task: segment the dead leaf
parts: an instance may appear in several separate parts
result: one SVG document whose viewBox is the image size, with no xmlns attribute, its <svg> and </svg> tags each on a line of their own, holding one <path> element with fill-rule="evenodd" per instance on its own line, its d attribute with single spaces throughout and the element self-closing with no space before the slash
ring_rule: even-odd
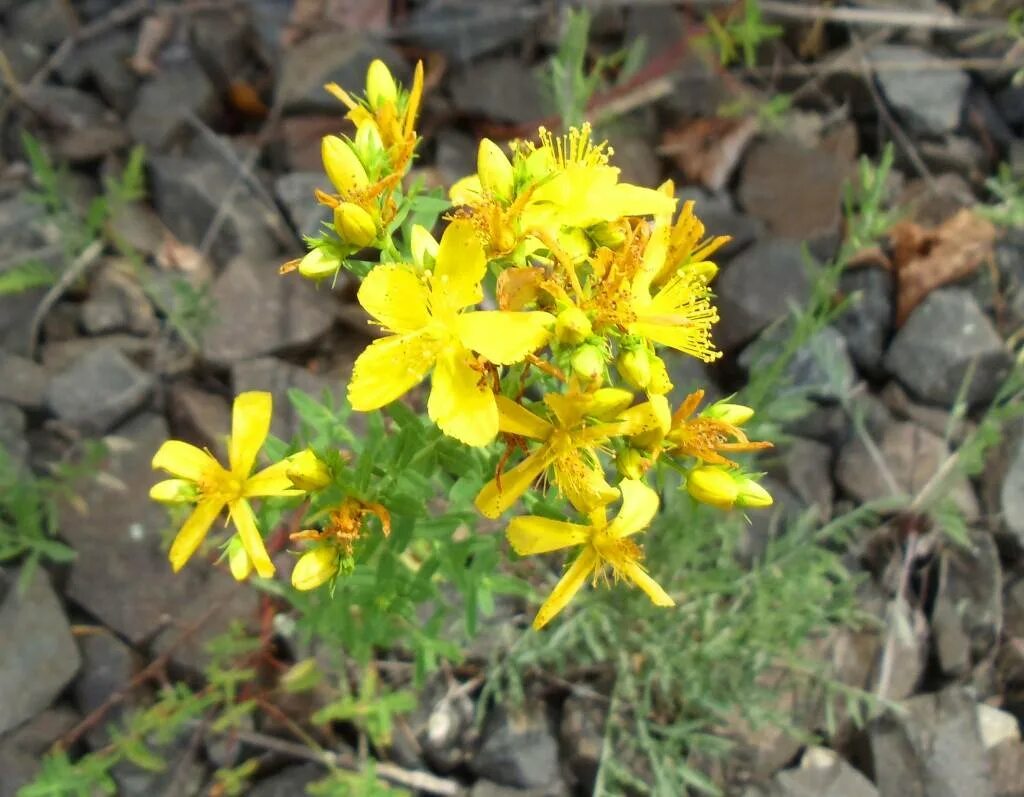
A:
<svg viewBox="0 0 1024 797">
<path fill-rule="evenodd" d="M 258 119 L 265 118 L 270 111 L 254 86 L 245 80 L 236 80 L 231 82 L 229 89 L 229 100 L 232 106 L 246 116 Z"/>
<path fill-rule="evenodd" d="M 167 229 L 161 245 L 155 256 L 156 264 L 163 269 L 174 270 L 193 275 L 209 275 L 212 271 L 206 259 L 198 249 L 180 241 Z"/>
<path fill-rule="evenodd" d="M 755 118 L 731 119 L 713 117 L 696 119 L 663 134 L 659 154 L 671 156 L 690 181 L 699 182 L 713 191 L 719 191 L 724 187 L 751 139 L 757 131 L 758 126 Z"/>
<path fill-rule="evenodd" d="M 983 263 L 992 257 L 996 230 L 993 224 L 965 207 L 934 229 L 928 229 L 909 221 L 897 223 L 889 233 L 897 282 L 897 303 L 896 324 L 901 327 L 913 310 L 931 291 L 972 274 Z"/>
<path fill-rule="evenodd" d="M 129 67 L 139 76 L 148 76 L 157 72 L 158 68 L 155 61 L 160 51 L 172 34 L 174 25 L 174 17 L 171 13 L 159 11 L 144 18 L 140 26 L 135 50 L 128 62 Z"/>
</svg>

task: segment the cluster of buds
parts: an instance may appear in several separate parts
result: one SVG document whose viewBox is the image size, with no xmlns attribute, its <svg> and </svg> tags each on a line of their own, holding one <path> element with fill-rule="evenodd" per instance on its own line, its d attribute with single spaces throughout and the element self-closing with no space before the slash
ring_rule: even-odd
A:
<svg viewBox="0 0 1024 797">
<path fill-rule="evenodd" d="M 667 398 L 673 387 L 666 358 L 694 357 L 709 363 L 720 357 L 710 337 L 718 317 L 710 287 L 718 269 L 710 258 L 729 238 L 707 237 L 691 201 L 678 208 L 671 180 L 654 189 L 620 181 L 608 144 L 593 142 L 588 124 L 559 137 L 541 127 L 535 141 L 514 141 L 506 148 L 486 138 L 479 143 L 476 172 L 450 188 L 451 209 L 439 238 L 416 224 L 402 237 L 396 220 L 407 217 L 413 200 L 401 192 L 418 141 L 414 125 L 423 89 L 423 66 L 418 64 L 410 91 L 402 90 L 381 61 L 369 67 L 364 98 L 354 98 L 335 85 L 326 87 L 346 105 L 355 136 L 327 136 L 323 141 L 323 165 L 335 192 L 316 195 L 335 212 L 332 225 L 303 258 L 284 267 L 316 280 L 336 274 L 360 248 L 378 248 L 381 261 L 363 275 L 357 300 L 384 333 L 358 357 L 347 390 L 356 411 L 373 411 L 395 401 L 429 377 L 428 416 L 443 433 L 469 446 L 506 445 L 493 479 L 480 490 L 475 506 L 491 519 L 511 510 L 525 493 L 551 483 L 566 502 L 566 520 L 527 515 L 512 518 L 506 533 L 515 552 L 524 555 L 578 548 L 578 553 L 533 621 L 540 628 L 559 612 L 587 580 L 610 576 L 640 587 L 656 605 L 670 606 L 674 600 L 647 574 L 637 536 L 655 517 L 661 498 L 645 481 L 653 467 L 668 466 L 684 475 L 683 488 L 696 500 L 725 510 L 768 506 L 772 497 L 731 455 L 767 448 L 768 443 L 751 441 L 743 430 L 754 410 L 725 400 L 700 409 L 704 391 L 693 392 L 673 411 Z M 350 498 L 327 514 L 323 529 L 302 531 L 292 539 L 312 544 L 296 566 L 295 586 L 313 589 L 347 570 L 367 516 L 377 516 L 386 535 L 390 521 L 386 507 Z M 486 276 L 494 276 L 496 309 L 482 309 Z M 291 489 L 308 489 L 293 477 Z M 611 520 L 609 506 L 621 504 Z"/>
</svg>

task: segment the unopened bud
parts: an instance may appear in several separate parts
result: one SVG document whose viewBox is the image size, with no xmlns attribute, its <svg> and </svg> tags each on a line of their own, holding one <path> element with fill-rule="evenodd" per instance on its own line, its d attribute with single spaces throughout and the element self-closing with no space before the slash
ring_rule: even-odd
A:
<svg viewBox="0 0 1024 797">
<path fill-rule="evenodd" d="M 197 486 L 193 483 L 183 479 L 168 479 L 159 482 L 151 487 L 149 494 L 151 499 L 161 503 L 170 505 L 196 502 L 199 496 Z"/>
<path fill-rule="evenodd" d="M 292 584 L 296 589 L 304 591 L 312 590 L 323 584 L 335 575 L 339 568 L 339 552 L 331 545 L 321 545 L 303 554 L 296 563 L 292 573 Z"/>
<path fill-rule="evenodd" d="M 626 229 L 619 223 L 602 222 L 588 229 L 588 233 L 592 241 L 598 246 L 603 246 L 612 249 L 618 249 L 624 242 L 626 238 Z"/>
<path fill-rule="evenodd" d="M 720 401 L 709 406 L 700 414 L 704 417 L 722 421 L 723 422 L 735 426 L 740 426 L 747 422 L 754 414 L 754 410 L 748 406 Z"/>
<path fill-rule="evenodd" d="M 735 505 L 750 508 L 763 508 L 773 505 L 773 499 L 770 493 L 758 482 L 748 476 L 743 476 L 737 480 L 738 493 Z"/>
<path fill-rule="evenodd" d="M 385 148 L 377 124 L 372 121 L 366 121 L 358 126 L 354 142 L 354 148 L 361 163 L 372 163 Z"/>
<path fill-rule="evenodd" d="M 341 263 L 337 258 L 330 256 L 321 248 L 313 248 L 300 260 L 298 268 L 300 275 L 308 279 L 319 280 L 332 276 L 339 270 Z"/>
<path fill-rule="evenodd" d="M 387 104 L 397 105 L 398 91 L 397 85 L 389 69 L 383 61 L 376 59 L 370 63 L 367 73 L 366 84 L 366 98 L 371 107 L 375 110 Z"/>
<path fill-rule="evenodd" d="M 482 187 L 490 194 L 506 202 L 511 200 L 514 192 L 514 174 L 512 164 L 500 147 L 487 137 L 480 141 L 477 159 L 477 170 Z"/>
<path fill-rule="evenodd" d="M 587 407 L 587 414 L 602 420 L 611 420 L 619 415 L 632 404 L 634 397 L 631 392 L 620 388 L 601 388 L 591 393 Z"/>
<path fill-rule="evenodd" d="M 638 480 L 642 478 L 648 467 L 650 462 L 643 452 L 635 448 L 630 447 L 626 449 L 617 456 L 616 461 L 616 466 L 619 474 L 624 478 Z"/>
<path fill-rule="evenodd" d="M 331 483 L 332 479 L 330 469 L 311 449 L 307 448 L 287 458 L 286 474 L 288 478 L 297 489 L 310 492 L 324 488 Z"/>
<path fill-rule="evenodd" d="M 647 388 L 651 380 L 652 374 L 650 355 L 645 346 L 640 345 L 624 349 L 620 352 L 616 360 L 616 367 L 620 375 L 627 384 L 636 390 L 643 390 Z"/>
<path fill-rule="evenodd" d="M 687 492 L 697 501 L 722 509 L 731 509 L 735 504 L 740 491 L 737 484 L 729 473 L 722 468 L 707 466 L 697 466 L 687 474 L 686 486 Z"/>
<path fill-rule="evenodd" d="M 322 158 L 325 170 L 331 182 L 339 194 L 347 196 L 368 186 L 369 180 L 365 168 L 350 144 L 338 136 L 329 135 L 324 137 L 322 141 Z"/>
<path fill-rule="evenodd" d="M 592 332 L 592 325 L 586 313 L 577 307 L 571 306 L 561 311 L 556 317 L 555 330 L 555 337 L 560 343 L 574 345 L 582 343 Z"/>
<path fill-rule="evenodd" d="M 344 242 L 353 246 L 361 248 L 368 246 L 376 240 L 377 234 L 376 225 L 372 216 L 360 206 L 350 202 L 342 202 L 334 210 L 334 223 L 335 229 Z"/>
<path fill-rule="evenodd" d="M 577 348 L 570 361 L 573 372 L 579 376 L 589 381 L 594 381 L 603 377 L 605 366 L 605 360 L 603 352 L 599 346 L 591 344 L 586 344 Z"/>
</svg>

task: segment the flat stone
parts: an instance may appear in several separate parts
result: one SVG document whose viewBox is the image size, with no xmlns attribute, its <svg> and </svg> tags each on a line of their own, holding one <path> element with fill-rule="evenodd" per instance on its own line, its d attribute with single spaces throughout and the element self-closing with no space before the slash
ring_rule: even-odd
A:
<svg viewBox="0 0 1024 797">
<path fill-rule="evenodd" d="M 335 82 L 348 91 L 361 93 L 365 85 L 367 68 L 374 59 L 380 59 L 386 63 L 397 80 L 407 86 L 413 73 L 399 52 L 388 44 L 358 31 L 320 33 L 284 50 L 276 87 L 276 101 L 286 113 L 311 112 L 342 113 L 344 109 L 336 99 L 324 90 L 324 84 Z"/>
<path fill-rule="evenodd" d="M 817 441 L 798 437 L 794 437 L 788 441 L 780 456 L 781 474 L 800 500 L 808 506 L 816 509 L 819 521 L 826 522 L 831 519 L 834 497 L 834 487 L 831 476 L 833 455 L 832 450 L 829 446 Z"/>
<path fill-rule="evenodd" d="M 777 797 L 878 797 L 878 791 L 870 781 L 833 751 L 820 747 L 812 747 L 804 752 L 799 768 L 782 771 L 773 779 Z"/>
<path fill-rule="evenodd" d="M 811 275 L 816 267 L 806 262 L 800 245 L 795 242 L 779 239 L 766 239 L 751 246 L 736 257 L 721 272 L 713 283 L 721 320 L 713 332 L 713 338 L 721 349 L 730 351 L 748 341 L 764 328 L 788 314 L 793 307 L 804 306 L 810 297 Z"/>
<path fill-rule="evenodd" d="M 561 783 L 554 783 L 547 786 L 524 789 L 506 786 L 487 779 L 482 779 L 475 782 L 469 792 L 469 797 L 568 797 L 569 793 Z"/>
<path fill-rule="evenodd" d="M 608 714 L 608 706 L 596 700 L 571 694 L 563 704 L 559 731 L 563 759 L 567 761 L 577 791 L 589 794 L 593 792 L 602 756 L 605 730 Z"/>
<path fill-rule="evenodd" d="M 842 188 L 851 166 L 831 152 L 808 148 L 793 140 L 783 137 L 773 137 L 755 143 L 750 148 L 742 165 L 738 193 L 739 202 L 746 212 L 765 223 L 770 233 L 778 237 L 806 241 L 819 256 L 829 256 L 837 243 L 841 216 Z M 779 202 L 780 196 L 785 196 L 787 201 Z"/>
<path fill-rule="evenodd" d="M 418 698 L 419 705 L 410 717 L 410 728 L 422 759 L 432 770 L 445 774 L 464 766 L 471 756 L 476 740 L 476 729 L 474 725 L 475 706 L 469 696 L 463 693 L 450 694 L 447 683 L 435 676 L 426 683 Z M 417 761 L 416 766 L 422 765 Z"/>
<path fill-rule="evenodd" d="M 54 154 L 58 159 L 75 163 L 98 160 L 128 145 L 130 138 L 120 119 L 93 95 L 71 87 L 45 85 L 25 90 L 26 101 L 33 107 L 46 109 L 45 113 L 52 129 L 47 136 Z"/>
<path fill-rule="evenodd" d="M 89 297 L 81 306 L 81 321 L 83 329 L 90 335 L 96 335 L 124 331 L 139 335 L 153 335 L 158 329 L 158 324 L 152 304 L 139 282 L 133 266 L 120 259 L 112 258 L 98 272 L 93 281 Z"/>
<path fill-rule="evenodd" d="M 27 410 L 37 410 L 43 407 L 45 400 L 45 393 L 49 378 L 45 369 L 30 359 L 21 356 L 0 351 L 0 402 L 7 401 Z"/>
<path fill-rule="evenodd" d="M 4 401 L 0 401 L 0 446 L 6 455 L 10 457 L 16 468 L 26 468 L 28 463 L 29 447 L 26 437 L 27 423 L 24 413 L 16 406 Z"/>
<path fill-rule="evenodd" d="M 39 46 L 48 47 L 57 45 L 66 37 L 71 36 L 74 22 L 70 9 L 59 0 L 25 0 L 14 4 L 7 21 L 8 29 L 12 37 L 19 40 L 29 41 Z"/>
<path fill-rule="evenodd" d="M 0 606 L 0 636 L 6 650 L 15 654 L 6 656 L 4 665 L 0 670 L 0 735 L 28 720 L 47 707 L 74 676 L 80 666 L 80 658 L 63 608 L 44 570 L 38 567 L 28 581 L 23 593 L 19 594 L 17 573 L 11 571 L 9 579 L 0 574 L 0 587 L 4 592 Z"/>
<path fill-rule="evenodd" d="M 252 191 L 242 186 L 235 190 L 238 172 L 222 160 L 200 159 L 171 156 L 158 156 L 150 159 L 150 174 L 152 181 L 152 199 L 160 218 L 181 242 L 194 247 L 202 246 L 215 216 L 223 207 L 223 218 L 218 231 L 209 245 L 208 253 L 215 263 L 221 264 L 242 253 L 254 257 L 265 256 L 277 249 L 271 225 L 276 222 L 276 214 L 260 202 Z"/>
<path fill-rule="evenodd" d="M 988 533 L 978 533 L 971 536 L 972 551 L 946 547 L 940 554 L 938 585 L 931 620 L 932 631 L 940 667 L 947 675 L 966 675 L 973 664 L 984 659 L 996 643 L 1003 625 L 1002 591 L 1003 575 L 995 542 Z"/>
<path fill-rule="evenodd" d="M 516 57 L 503 56 L 481 60 L 453 74 L 449 83 L 453 104 L 458 111 L 464 114 L 485 117 L 492 121 L 515 123 L 537 122 L 545 117 L 549 108 L 538 80 L 532 75 L 529 67 Z"/>
<path fill-rule="evenodd" d="M 1004 479 L 1000 493 L 1000 506 L 1003 526 L 1014 536 L 1020 546 L 1024 549 L 1024 443 L 1018 443 L 1016 450 Z"/>
<path fill-rule="evenodd" d="M 280 176 L 274 183 L 276 197 L 284 206 L 289 219 L 299 236 L 311 237 L 322 234 L 322 223 L 332 221 L 333 215 L 329 208 L 319 203 L 314 196 L 314 189 L 326 189 L 329 184 L 325 176 L 319 172 L 295 172 Z"/>
<path fill-rule="evenodd" d="M 941 437 L 913 423 L 898 422 L 889 425 L 875 442 L 893 478 L 896 488 L 906 495 L 913 496 L 926 485 L 949 456 L 949 450 Z M 845 492 L 863 503 L 892 496 L 888 483 L 860 437 L 855 436 L 840 450 L 836 471 L 836 481 Z M 970 522 L 979 518 L 980 510 L 977 499 L 966 477 L 962 476 L 952 480 L 946 495 L 953 500 Z"/>
<path fill-rule="evenodd" d="M 990 751 L 994 748 L 1006 742 L 1021 742 L 1021 730 L 1017 718 L 1012 714 L 989 705 L 982 703 L 977 705 L 979 731 L 983 746 Z M 1020 783 L 1024 787 L 1024 780 Z"/>
<path fill-rule="evenodd" d="M 840 291 L 850 299 L 844 312 L 831 323 L 844 336 L 850 356 L 860 371 L 869 376 L 877 378 L 883 371 L 883 359 L 893 327 L 893 282 L 891 273 L 884 269 L 865 267 L 845 271 L 840 278 Z"/>
<path fill-rule="evenodd" d="M 474 62 L 481 56 L 514 42 L 520 42 L 528 35 L 543 11 L 523 0 L 514 0 L 504 3 L 483 5 L 471 2 L 449 3 L 431 3 L 415 7 L 405 21 L 390 32 L 401 41 L 426 51 L 443 53 L 451 63 L 459 65 Z"/>
<path fill-rule="evenodd" d="M 149 397 L 154 385 L 153 377 L 136 366 L 121 353 L 110 347 L 100 347 L 88 353 L 77 362 L 55 376 L 47 388 L 47 405 L 58 418 L 93 433 L 106 432 L 145 403 Z"/>
<path fill-rule="evenodd" d="M 133 138 L 151 151 L 166 151 L 173 144 L 183 142 L 195 133 L 188 117 L 192 115 L 207 123 L 212 120 L 218 108 L 217 89 L 196 61 L 186 60 L 162 68 L 139 87 L 134 107 L 127 119 L 127 126 Z"/>
<path fill-rule="evenodd" d="M 319 289 L 294 274 L 284 276 L 278 275 L 279 259 L 239 257 L 230 262 L 214 284 L 210 295 L 218 308 L 223 308 L 203 337 L 203 355 L 216 364 L 231 364 L 239 361 L 310 344 L 330 329 L 335 320 L 334 301 L 326 289 Z"/>
<path fill-rule="evenodd" d="M 481 745 L 470 765 L 476 775 L 503 785 L 522 788 L 546 787 L 559 781 L 558 742 L 552 730 L 545 705 L 538 702 L 526 703 L 518 713 L 509 713 L 504 707 L 496 706 L 488 716 L 481 737 Z"/>
<path fill-rule="evenodd" d="M 987 752 L 992 775 L 993 797 L 1020 797 L 1024 792 L 1024 745 L 1019 741 L 1005 741 Z"/>
<path fill-rule="evenodd" d="M 876 70 L 876 79 L 883 94 L 899 116 L 915 133 L 938 136 L 952 131 L 959 126 L 963 104 L 970 81 L 966 72 L 956 69 L 936 70 L 927 66 L 936 60 L 936 55 L 918 47 L 907 45 L 882 44 L 872 48 L 867 55 Z"/>
<path fill-rule="evenodd" d="M 247 792 L 250 797 L 295 797 L 306 793 L 306 787 L 313 782 L 324 779 L 329 773 L 322 767 L 311 763 L 289 766 L 268 777 L 255 782 Z"/>
<path fill-rule="evenodd" d="M 449 185 L 460 179 L 476 172 L 477 164 L 478 143 L 475 138 L 461 131 L 445 127 L 439 130 L 435 138 L 435 165 L 445 182 Z"/>
<path fill-rule="evenodd" d="M 856 381 L 856 372 L 849 354 L 845 338 L 833 327 L 827 326 L 815 333 L 794 354 L 785 370 L 786 386 L 783 390 L 793 390 L 806 397 L 821 401 L 839 401 L 849 396 Z M 776 326 L 770 327 L 742 351 L 738 359 L 739 364 L 750 372 L 766 367 L 773 362 L 789 335 L 792 328 L 788 321 Z"/>
<path fill-rule="evenodd" d="M 0 797 L 16 797 L 20 789 L 33 781 L 41 769 L 41 759 L 51 746 L 80 720 L 79 716 L 68 708 L 47 709 L 13 732 L 0 738 Z"/>
<path fill-rule="evenodd" d="M 138 76 L 128 66 L 128 61 L 135 50 L 137 36 L 131 30 L 117 29 L 80 43 L 72 50 L 69 56 L 58 68 L 58 72 L 65 83 L 74 85 L 87 82 L 93 84 L 106 103 L 125 117 L 130 112 L 139 82 Z"/>
<path fill-rule="evenodd" d="M 132 649 L 108 630 L 97 627 L 92 632 L 80 635 L 77 641 L 82 660 L 81 672 L 75 682 L 73 692 L 76 706 L 82 714 L 88 714 L 105 704 L 112 695 L 126 687 L 135 673 L 138 663 L 138 658 Z M 113 720 L 112 716 L 108 714 L 107 721 Z"/>
<path fill-rule="evenodd" d="M 956 400 L 969 369 L 973 366 L 973 377 L 966 392 L 966 400 L 975 407 L 991 401 L 1012 363 L 1012 357 L 989 320 L 979 308 L 973 296 L 965 289 L 947 288 L 934 291 L 915 309 L 893 341 L 885 358 L 885 369 L 916 396 L 928 402 L 949 406 Z"/>
<path fill-rule="evenodd" d="M 986 752 L 980 739 L 975 702 L 965 689 L 955 685 L 935 694 L 926 694 L 903 701 L 903 713 L 890 712 L 869 727 L 869 738 L 877 786 L 881 797 L 994 797 Z"/>
<path fill-rule="evenodd" d="M 153 364 L 155 344 L 153 340 L 123 333 L 115 333 L 89 338 L 78 337 L 44 344 L 41 351 L 42 364 L 45 369 L 52 374 L 73 368 L 84 358 L 96 350 L 108 348 L 112 349 L 134 362 L 140 362 L 149 367 Z"/>
<path fill-rule="evenodd" d="M 1018 128 L 1024 126 L 1024 85 L 1008 85 L 995 95 L 996 106 L 1008 124 Z"/>
<path fill-rule="evenodd" d="M 58 274 L 63 257 L 60 242 L 60 229 L 46 218 L 45 210 L 37 204 L 30 202 L 26 195 L 20 194 L 0 202 L 0 275 L 30 260 L 36 260 L 53 269 L 54 274 Z M 40 300 L 47 291 L 47 286 L 0 296 L 0 347 L 8 351 L 23 354 L 27 352 L 30 323 Z"/>
<path fill-rule="evenodd" d="M 218 457 L 223 459 L 227 452 L 226 442 L 231 430 L 231 406 L 227 399 L 220 395 L 208 392 L 189 384 L 176 384 L 171 389 L 168 409 L 175 428 L 180 429 L 185 437 L 208 449 Z"/>
</svg>

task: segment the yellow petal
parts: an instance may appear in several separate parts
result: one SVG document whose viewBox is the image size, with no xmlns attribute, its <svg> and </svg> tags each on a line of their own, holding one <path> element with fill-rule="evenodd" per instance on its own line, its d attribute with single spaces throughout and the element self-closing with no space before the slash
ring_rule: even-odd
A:
<svg viewBox="0 0 1024 797">
<path fill-rule="evenodd" d="M 295 488 L 306 492 L 310 492 L 322 489 L 331 483 L 332 475 L 329 466 L 319 458 L 312 449 L 307 448 L 285 459 L 287 477 Z"/>
<path fill-rule="evenodd" d="M 395 264 L 385 264 L 373 268 L 363 281 L 358 293 L 358 300 L 365 310 L 390 331 L 397 333 L 407 333 L 421 329 L 429 323 L 428 292 L 420 277 L 404 266 Z"/>
<path fill-rule="evenodd" d="M 607 220 L 627 216 L 664 215 L 673 213 L 676 203 L 675 198 L 666 195 L 656 190 L 627 183 L 618 183 L 606 198 L 604 209 Z"/>
<path fill-rule="evenodd" d="M 708 327 L 689 324 L 682 325 L 635 322 L 628 326 L 631 333 L 697 358 L 705 362 L 712 362 L 722 355 L 713 348 Z"/>
<path fill-rule="evenodd" d="M 297 496 L 303 494 L 304 490 L 297 487 L 290 475 L 292 464 L 287 459 L 264 468 L 245 480 L 243 487 L 243 497 Z"/>
<path fill-rule="evenodd" d="M 236 581 L 243 581 L 247 579 L 253 570 L 253 565 L 240 540 L 236 534 L 230 542 L 227 554 L 230 572 Z"/>
<path fill-rule="evenodd" d="M 150 488 L 149 497 L 153 500 L 161 503 L 170 505 L 186 503 L 194 503 L 199 497 L 199 492 L 195 482 L 183 479 L 169 479 L 158 482 Z"/>
<path fill-rule="evenodd" d="M 237 395 L 233 403 L 232 432 L 229 441 L 229 459 L 232 473 L 240 480 L 246 478 L 252 470 L 259 452 L 269 432 L 272 415 L 272 393 L 261 391 L 249 391 Z"/>
<path fill-rule="evenodd" d="M 493 363 L 508 365 L 522 361 L 526 356 L 547 343 L 554 320 L 551 314 L 538 311 L 526 312 L 496 311 L 469 312 L 458 316 L 456 321 L 459 338 L 466 347 L 478 352 Z"/>
<path fill-rule="evenodd" d="M 431 264 L 436 258 L 439 247 L 438 243 L 427 229 L 421 225 L 413 224 L 411 231 L 411 252 L 415 263 L 422 268 L 426 266 L 428 256 L 429 256 Z"/>
<path fill-rule="evenodd" d="M 456 310 L 478 303 L 482 297 L 481 282 L 486 270 L 486 259 L 483 245 L 472 222 L 463 218 L 451 222 L 444 232 L 440 242 L 431 286 L 433 306 L 450 308 Z"/>
<path fill-rule="evenodd" d="M 495 519 L 510 507 L 525 493 L 540 474 L 544 472 L 554 458 L 549 447 L 545 445 L 525 458 L 519 465 L 503 473 L 501 477 L 501 485 L 499 490 L 496 478 L 492 480 L 482 488 L 475 500 L 476 508 L 486 517 Z"/>
<path fill-rule="evenodd" d="M 658 494 L 643 482 L 638 480 L 625 479 L 620 482 L 619 487 L 622 497 L 622 505 L 618 515 L 609 525 L 607 530 L 610 535 L 617 538 L 625 537 L 643 530 L 650 524 L 658 510 L 659 502 Z"/>
<path fill-rule="evenodd" d="M 506 535 L 513 549 L 518 555 L 523 556 L 549 552 L 562 549 L 587 542 L 592 532 L 591 527 L 537 516 L 523 516 L 512 519 L 506 531 Z"/>
<path fill-rule="evenodd" d="M 586 547 L 564 574 L 548 598 L 540 608 L 533 622 L 533 627 L 538 630 L 544 626 L 560 612 L 566 606 L 579 590 L 594 568 L 597 562 L 596 555 L 591 548 Z"/>
<path fill-rule="evenodd" d="M 191 444 L 176 440 L 170 440 L 163 443 L 154 456 L 152 462 L 152 468 L 166 471 L 172 475 L 189 481 L 198 482 L 209 478 L 211 474 L 221 474 L 223 470 L 219 463 L 208 453 Z"/>
<path fill-rule="evenodd" d="M 229 506 L 229 513 L 248 556 L 258 575 L 264 578 L 269 578 L 274 574 L 275 568 L 269 557 L 256 524 L 256 518 L 251 506 L 244 498 L 232 502 Z"/>
<path fill-rule="evenodd" d="M 621 568 L 621 573 L 634 584 L 646 593 L 653 603 L 658 606 L 665 607 L 675 606 L 675 602 L 663 589 L 644 569 L 637 561 L 630 561 Z"/>
<path fill-rule="evenodd" d="M 496 400 L 499 416 L 499 431 L 526 437 L 537 440 L 545 440 L 551 435 L 553 428 L 548 422 L 507 397 L 498 394 Z"/>
<path fill-rule="evenodd" d="M 194 553 L 201 543 L 224 506 L 224 502 L 218 499 L 213 498 L 200 501 L 179 531 L 172 544 L 169 554 L 169 559 L 175 572 L 179 571 Z"/>
<path fill-rule="evenodd" d="M 600 464 L 596 462 L 591 463 L 582 451 L 576 450 L 555 460 L 555 482 L 562 495 L 582 514 L 589 514 L 597 507 L 615 501 L 619 496 L 619 492 L 608 484 Z"/>
<path fill-rule="evenodd" d="M 494 439 L 498 431 L 498 411 L 488 377 L 470 366 L 471 355 L 468 351 L 459 347 L 451 347 L 439 355 L 432 377 L 432 386 L 428 402 L 428 415 L 444 433 L 468 445 L 475 446 L 485 445 Z"/>
<path fill-rule="evenodd" d="M 449 196 L 453 204 L 458 205 L 469 205 L 474 204 L 482 200 L 483 196 L 483 191 L 480 178 L 474 174 L 460 179 L 453 184 L 449 190 Z"/>
<path fill-rule="evenodd" d="M 367 411 L 380 408 L 401 396 L 421 381 L 433 365 L 439 345 L 437 341 L 421 333 L 389 336 L 376 341 L 366 348 L 356 361 L 351 381 L 348 386 L 348 398 L 354 410 Z"/>
<path fill-rule="evenodd" d="M 424 85 L 424 70 L 422 61 L 418 61 L 414 71 L 413 81 L 408 98 L 405 111 L 405 119 L 404 132 L 407 136 L 413 133 L 416 117 L 422 97 Z"/>
</svg>

